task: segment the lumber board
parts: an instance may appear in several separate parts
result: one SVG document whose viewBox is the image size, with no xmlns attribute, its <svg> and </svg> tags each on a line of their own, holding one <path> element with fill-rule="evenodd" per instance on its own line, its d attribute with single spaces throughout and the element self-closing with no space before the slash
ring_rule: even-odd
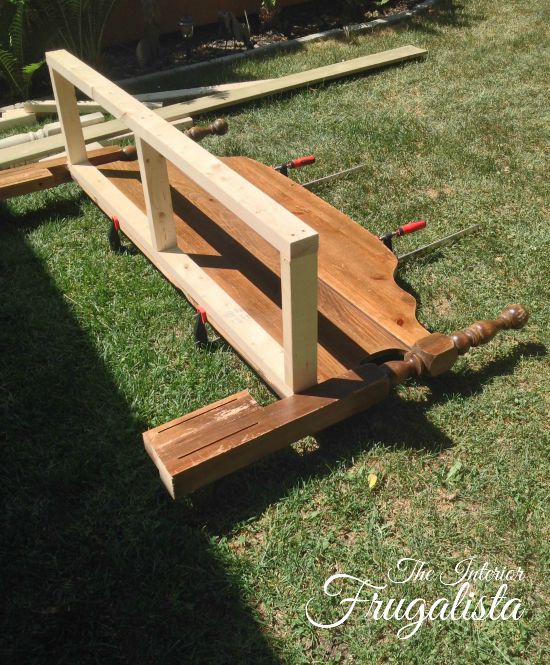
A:
<svg viewBox="0 0 550 665">
<path fill-rule="evenodd" d="M 13 128 L 13 127 L 29 125 L 36 122 L 36 115 L 27 113 L 22 109 L 15 109 L 13 110 L 7 110 L 3 112 L 0 118 L 0 131 L 2 131 Z"/>
<path fill-rule="evenodd" d="M 372 364 L 355 368 L 315 386 L 300 394 L 296 394 L 260 408 L 253 398 L 245 391 L 232 396 L 153 429 L 142 434 L 145 448 L 158 469 L 162 480 L 172 497 L 178 499 L 206 484 L 248 465 L 290 444 L 306 435 L 313 434 L 344 419 L 361 412 L 387 397 L 391 388 L 388 374 L 381 368 Z"/>
<path fill-rule="evenodd" d="M 60 121 L 46 124 L 36 131 L 31 131 L 13 135 L 0 139 L 0 150 L 5 148 L 14 146 L 57 134 L 60 134 L 62 130 Z M 103 114 L 99 112 L 80 116 L 80 120 L 83 127 L 89 126 L 99 123 L 104 122 L 105 118 Z"/>
<path fill-rule="evenodd" d="M 201 146 L 181 133 L 130 95 L 120 89 L 106 78 L 68 52 L 62 50 L 47 52 L 46 61 L 56 77 L 61 77 L 103 105 L 105 109 L 117 117 L 123 117 L 128 128 L 188 176 L 199 186 L 255 230 L 284 256 L 291 258 L 318 251 L 318 235 L 311 228 L 255 187 L 249 181 L 238 174 Z"/>
<path fill-rule="evenodd" d="M 249 178 L 268 195 L 299 216 L 320 234 L 318 281 L 318 380 L 323 381 L 359 364 L 367 358 L 395 350 L 397 354 L 406 353 L 415 342 L 429 333 L 415 319 L 415 299 L 396 285 L 393 276 L 397 263 L 395 256 L 375 237 L 340 211 L 272 169 L 247 158 L 222 158 L 227 165 Z M 279 343 L 283 345 L 280 276 L 280 258 L 276 250 L 174 167 L 169 165 L 169 177 L 179 246 Z M 145 207 L 136 162 L 113 162 L 102 167 L 102 172 L 143 211 Z M 388 328 L 393 323 L 395 335 L 377 321 L 378 311 L 388 309 Z M 347 276 L 339 272 L 342 262 L 347 268 Z"/>
<path fill-rule="evenodd" d="M 393 336 L 395 349 L 413 346 L 421 336 L 429 334 L 416 320 L 416 301 L 413 296 L 396 285 L 394 275 L 397 268 L 397 258 L 375 237 L 347 216 L 294 181 L 277 173 L 272 169 L 251 159 L 240 157 L 223 160 L 246 178 L 254 181 L 256 185 L 319 232 L 321 239 L 319 253 L 319 276 L 324 298 L 331 298 L 328 289 L 343 294 L 348 302 L 353 304 L 344 315 L 362 321 L 362 338 L 354 338 L 358 341 L 371 333 L 375 342 L 375 328 L 383 331 L 386 348 L 392 348 L 387 334 Z M 255 241 L 255 252 L 274 270 L 278 270 L 267 248 Z M 366 313 L 372 322 L 366 327 L 364 320 Z"/>
<path fill-rule="evenodd" d="M 117 215 L 122 230 L 165 276 L 191 299 L 207 309 L 210 321 L 224 337 L 279 394 L 286 395 L 291 393 L 284 379 L 284 356 L 282 346 L 270 335 L 194 261 L 192 256 L 175 247 L 159 252 L 152 247 L 147 216 L 143 210 L 118 189 L 105 175 L 89 163 L 69 166 L 73 177 L 108 216 Z"/>
<path fill-rule="evenodd" d="M 176 231 L 174 222 L 170 188 L 168 177 L 166 159 L 146 142 L 137 137 L 136 143 L 148 218 L 152 245 L 156 251 L 162 251 L 176 245 Z"/>
<path fill-rule="evenodd" d="M 58 110 L 58 114 L 62 132 L 62 137 L 67 157 L 68 163 L 76 164 L 86 159 L 86 150 L 82 126 L 76 102 L 76 96 L 74 84 L 65 78 L 58 72 L 50 68 L 50 74 L 54 93 Z"/>
<path fill-rule="evenodd" d="M 5 170 L 0 172 L 0 200 L 5 200 L 15 196 L 23 195 L 57 186 L 72 180 L 70 173 L 67 167 L 66 156 Z M 121 152 L 119 146 L 109 147 L 101 147 L 97 149 L 87 151 L 87 158 L 92 164 L 100 165 L 120 158 Z"/>
<path fill-rule="evenodd" d="M 289 91 L 313 84 L 353 75 L 419 58 L 427 54 L 425 50 L 410 45 L 330 65 L 281 77 L 272 81 L 262 82 L 228 92 L 227 96 L 208 96 L 189 102 L 170 105 L 154 111 L 161 117 L 170 122 L 185 116 L 193 116 L 225 108 L 275 94 Z M 18 146 L 18 149 L 8 149 L 0 152 L 0 168 L 5 168 L 12 165 L 30 161 L 59 151 L 64 147 L 61 138 L 49 137 L 29 146 Z M 123 122 L 119 120 L 113 120 L 103 124 L 101 130 L 89 128 L 84 132 L 85 142 L 106 139 L 118 136 L 128 131 Z"/>
<path fill-rule="evenodd" d="M 283 322 L 283 344 L 285 355 L 285 380 L 295 393 L 317 383 L 317 357 L 318 315 L 317 288 L 318 276 L 317 253 L 311 253 L 292 259 L 281 255 L 281 298 Z"/>
<path fill-rule="evenodd" d="M 229 83 L 180 89 L 168 90 L 149 93 L 139 93 L 135 95 L 135 98 L 144 103 L 159 102 L 173 102 L 210 95 L 221 94 L 234 90 L 267 81 L 273 79 L 267 79 L 260 81 L 255 81 L 233 82 Z"/>
</svg>

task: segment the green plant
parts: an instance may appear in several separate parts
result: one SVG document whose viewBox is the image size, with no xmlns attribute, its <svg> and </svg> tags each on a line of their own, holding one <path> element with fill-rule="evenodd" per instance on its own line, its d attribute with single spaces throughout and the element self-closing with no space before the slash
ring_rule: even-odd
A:
<svg viewBox="0 0 550 665">
<path fill-rule="evenodd" d="M 46 0 L 33 0 L 38 14 L 44 23 L 52 26 L 55 30 L 52 41 L 93 65 L 98 65 L 101 59 L 105 27 L 118 0 Z"/>
<path fill-rule="evenodd" d="M 0 4 L 0 77 L 6 83 L 11 97 L 28 97 L 32 76 L 43 64 L 43 60 L 36 62 L 28 62 L 32 59 L 29 53 L 31 17 L 32 12 L 28 0 L 6 0 Z"/>
<path fill-rule="evenodd" d="M 267 27 L 271 27 L 274 23 L 280 11 L 280 5 L 279 0 L 261 0 L 260 5 L 259 14 L 259 18 L 262 26 Z"/>
</svg>

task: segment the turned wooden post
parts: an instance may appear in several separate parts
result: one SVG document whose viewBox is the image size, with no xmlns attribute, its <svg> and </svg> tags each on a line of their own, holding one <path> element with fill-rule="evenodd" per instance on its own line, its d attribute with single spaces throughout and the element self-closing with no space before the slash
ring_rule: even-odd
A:
<svg viewBox="0 0 550 665">
<path fill-rule="evenodd" d="M 497 319 L 488 321 L 477 321 L 465 329 L 454 333 L 450 336 L 459 354 L 463 355 L 471 348 L 487 343 L 494 337 L 499 330 L 510 329 L 520 329 L 525 326 L 529 318 L 529 313 L 527 309 L 520 304 L 513 304 L 504 309 Z"/>
<path fill-rule="evenodd" d="M 223 135 L 227 133 L 228 129 L 228 125 L 225 119 L 218 118 L 208 126 L 194 126 L 184 132 L 185 136 L 198 143 L 199 142 L 206 137 L 210 135 Z M 125 161 L 134 161 L 137 157 L 137 150 L 134 145 L 130 145 L 123 148 L 122 152 L 123 154 L 122 159 Z"/>
<path fill-rule="evenodd" d="M 426 374 L 436 376 L 443 372 L 444 368 L 449 369 L 459 355 L 465 354 L 470 348 L 484 344 L 492 340 L 499 330 L 512 329 L 520 329 L 525 326 L 529 318 L 528 310 L 520 304 L 509 305 L 495 320 L 478 321 L 466 328 L 447 336 L 436 333 L 420 340 L 401 360 L 384 362 L 381 366 L 388 378 L 392 387 L 400 384 L 413 377 L 419 377 Z"/>
<path fill-rule="evenodd" d="M 207 126 L 194 126 L 185 131 L 185 135 L 196 142 L 200 142 L 204 137 L 211 135 L 225 135 L 228 130 L 228 125 L 225 119 L 218 118 L 214 122 Z"/>
</svg>

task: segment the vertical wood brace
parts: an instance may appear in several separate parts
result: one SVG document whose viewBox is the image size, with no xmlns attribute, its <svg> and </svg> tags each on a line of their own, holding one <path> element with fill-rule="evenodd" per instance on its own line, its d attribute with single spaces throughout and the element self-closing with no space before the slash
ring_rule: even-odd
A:
<svg viewBox="0 0 550 665">
<path fill-rule="evenodd" d="M 164 251 L 176 245 L 176 230 L 173 217 L 173 211 L 166 160 L 161 154 L 145 141 L 136 135 L 136 142 L 142 182 L 151 237 L 151 242 L 155 251 Z"/>
<path fill-rule="evenodd" d="M 318 326 L 317 299 L 317 243 L 310 252 L 300 256 L 289 256 L 281 255 L 281 278 L 285 382 L 295 393 L 317 384 L 317 348 Z"/>
<path fill-rule="evenodd" d="M 57 109 L 58 116 L 61 127 L 66 150 L 68 163 L 73 164 L 79 164 L 87 160 L 86 150 L 82 127 L 75 94 L 75 87 L 56 71 L 50 67 L 50 73 Z"/>
</svg>

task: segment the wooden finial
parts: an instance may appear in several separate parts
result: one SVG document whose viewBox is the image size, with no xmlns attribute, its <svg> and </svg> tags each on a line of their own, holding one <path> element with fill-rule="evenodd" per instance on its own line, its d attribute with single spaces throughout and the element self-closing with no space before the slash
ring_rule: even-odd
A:
<svg viewBox="0 0 550 665">
<path fill-rule="evenodd" d="M 459 354 L 462 355 L 468 351 L 471 347 L 475 347 L 489 342 L 496 334 L 499 330 L 508 329 L 519 329 L 525 326 L 529 318 L 529 312 L 525 307 L 519 304 L 509 305 L 496 319 L 491 321 L 479 321 L 474 323 L 466 329 L 455 332 L 450 336 Z"/>
<path fill-rule="evenodd" d="M 211 135 L 223 135 L 227 133 L 228 129 L 228 122 L 224 119 L 219 118 L 207 126 L 194 126 L 184 132 L 186 136 L 196 142 L 200 142 L 204 137 Z M 123 148 L 121 152 L 120 159 L 124 161 L 132 161 L 137 159 L 137 151 L 135 145 L 130 145 Z"/>
<path fill-rule="evenodd" d="M 186 136 L 197 142 L 210 135 L 223 135 L 227 133 L 228 127 L 226 120 L 219 118 L 207 126 L 195 126 L 189 129 L 185 133 Z"/>
<path fill-rule="evenodd" d="M 434 333 L 422 339 L 400 360 L 384 362 L 381 366 L 388 377 L 392 387 L 405 382 L 407 379 L 424 375 L 437 376 L 450 368 L 458 355 L 466 353 L 470 348 L 489 342 L 499 330 L 508 329 L 519 329 L 525 326 L 529 318 L 528 310 L 520 304 L 515 304 L 507 307 L 494 321 L 477 321 L 464 330 L 456 332 L 449 336 Z"/>
</svg>

